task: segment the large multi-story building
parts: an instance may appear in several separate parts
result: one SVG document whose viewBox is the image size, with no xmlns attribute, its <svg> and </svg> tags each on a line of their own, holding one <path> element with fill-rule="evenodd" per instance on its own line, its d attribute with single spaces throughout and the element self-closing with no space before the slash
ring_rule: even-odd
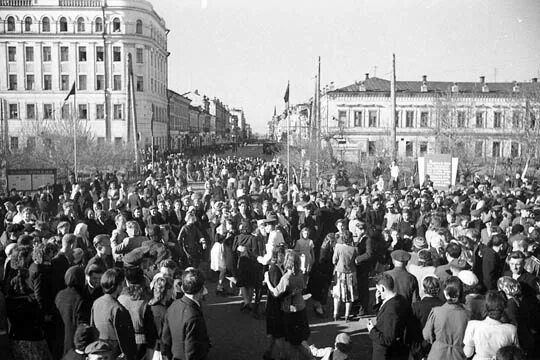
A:
<svg viewBox="0 0 540 360">
<path fill-rule="evenodd" d="M 0 96 L 3 112 L 1 117 L 3 136 L 11 148 L 24 148 L 26 142 L 35 141 L 24 129 L 28 129 L 32 123 L 72 117 L 74 113 L 82 120 L 88 123 L 98 141 L 109 141 L 119 144 L 129 140 L 128 135 L 128 79 L 129 75 L 128 56 L 132 59 L 134 97 L 140 146 L 150 145 L 152 141 L 162 149 L 168 146 L 167 38 L 168 32 L 164 21 L 155 11 L 150 3 L 144 0 L 2 0 L 0 10 Z M 74 82 L 76 86 L 76 109 L 72 109 L 73 101 L 63 103 Z"/>
<path fill-rule="evenodd" d="M 186 97 L 179 94 L 174 91 L 169 89 L 168 91 L 169 101 L 169 133 L 170 149 L 174 151 L 181 151 L 186 148 L 189 140 L 189 116 L 191 100 Z"/>
<path fill-rule="evenodd" d="M 396 81 L 396 139 L 397 157 L 404 160 L 431 153 L 453 153 L 457 155 L 486 160 L 521 156 L 525 150 L 529 151 L 539 137 L 539 123 L 540 85 L 535 77 L 531 82 L 487 83 L 482 76 L 478 82 L 432 82 L 424 75 L 421 81 Z M 323 138 L 333 139 L 334 154 L 341 156 L 343 160 L 355 161 L 369 157 L 391 157 L 392 126 L 391 83 L 385 79 L 370 77 L 367 73 L 365 79 L 345 87 L 323 91 L 321 99 L 321 128 Z M 283 126 L 272 124 L 273 128 L 283 131 Z"/>
</svg>

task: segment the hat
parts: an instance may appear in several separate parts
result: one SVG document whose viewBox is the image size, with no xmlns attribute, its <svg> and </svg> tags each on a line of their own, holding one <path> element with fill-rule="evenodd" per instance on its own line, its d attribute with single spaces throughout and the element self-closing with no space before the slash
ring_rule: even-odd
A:
<svg viewBox="0 0 540 360">
<path fill-rule="evenodd" d="M 391 254 L 391 258 L 396 261 L 402 262 L 406 262 L 410 260 L 411 256 L 409 253 L 403 250 L 394 250 Z"/>
<path fill-rule="evenodd" d="M 461 281 L 464 285 L 470 286 L 474 286 L 478 284 L 479 283 L 479 279 L 478 278 L 472 271 L 468 270 L 463 270 L 462 272 L 461 270 L 457 276 Z"/>
<path fill-rule="evenodd" d="M 99 334 L 98 330 L 94 327 L 83 323 L 78 326 L 74 334 L 73 340 L 74 348 L 77 350 L 82 350 L 84 351 L 87 346 L 98 339 Z"/>
<path fill-rule="evenodd" d="M 93 245 L 95 246 L 99 244 L 102 244 L 105 240 L 110 246 L 110 239 L 109 235 L 105 234 L 98 234 L 100 235 L 96 235 L 93 240 Z"/>
<path fill-rule="evenodd" d="M 134 267 L 139 266 L 142 262 L 142 261 L 145 256 L 149 252 L 149 248 L 147 247 L 140 247 L 131 251 L 123 257 L 123 260 L 124 266 L 129 267 Z"/>
<path fill-rule="evenodd" d="M 113 351 L 112 350 L 111 346 L 107 342 L 100 340 L 98 340 L 93 342 L 86 347 L 84 351 L 86 355 L 93 354 L 100 354 L 105 353 Z"/>
<path fill-rule="evenodd" d="M 449 263 L 450 267 L 461 271 L 470 268 L 470 267 L 466 261 L 462 259 L 454 259 Z"/>
<path fill-rule="evenodd" d="M 265 218 L 265 223 L 275 223 L 279 220 L 278 219 L 276 215 L 272 213 L 268 213 L 266 219 Z"/>
<path fill-rule="evenodd" d="M 413 239 L 413 247 L 416 249 L 423 249 L 427 248 L 428 245 L 426 240 L 424 237 L 418 236 Z"/>
</svg>

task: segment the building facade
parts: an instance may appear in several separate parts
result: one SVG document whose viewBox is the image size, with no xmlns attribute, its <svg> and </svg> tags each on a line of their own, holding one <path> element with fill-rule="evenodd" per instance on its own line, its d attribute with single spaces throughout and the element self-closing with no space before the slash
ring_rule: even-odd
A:
<svg viewBox="0 0 540 360">
<path fill-rule="evenodd" d="M 173 151 L 183 151 L 187 147 L 190 128 L 190 106 L 191 100 L 169 89 L 168 91 L 169 111 L 169 135 L 170 149 Z"/>
<path fill-rule="evenodd" d="M 478 82 L 431 82 L 424 75 L 421 81 L 397 81 L 396 86 L 396 146 L 398 159 L 413 160 L 424 154 L 439 153 L 451 153 L 460 157 L 465 156 L 479 160 L 486 160 L 521 156 L 538 138 L 538 120 L 540 87 L 536 79 L 522 83 L 487 83 L 482 76 Z M 366 78 L 351 85 L 334 90 L 326 88 L 321 97 L 321 129 L 323 138 L 330 139 L 335 155 L 349 162 L 371 157 L 390 157 L 393 121 L 390 91 L 390 81 L 379 78 L 371 78 L 366 73 Z"/>
<path fill-rule="evenodd" d="M 24 131 L 36 123 L 76 117 L 89 125 L 98 141 L 109 141 L 119 144 L 132 140 L 128 138 L 128 99 L 129 57 L 132 63 L 134 96 L 140 147 L 150 145 L 154 136 L 154 143 L 163 149 L 168 147 L 168 112 L 167 75 L 168 70 L 167 29 L 164 21 L 154 10 L 151 4 L 144 0 L 23 0 L 3 0 L 0 12 L 0 96 L 2 103 L 3 137 L 11 148 L 24 148 L 32 135 Z M 72 100 L 63 102 L 75 82 L 76 89 L 76 110 Z"/>
</svg>

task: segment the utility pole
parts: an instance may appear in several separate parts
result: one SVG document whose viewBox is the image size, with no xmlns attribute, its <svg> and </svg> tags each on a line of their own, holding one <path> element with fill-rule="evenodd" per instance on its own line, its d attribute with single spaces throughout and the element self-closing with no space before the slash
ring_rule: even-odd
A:
<svg viewBox="0 0 540 360">
<path fill-rule="evenodd" d="M 315 129 L 316 151 L 316 173 L 315 186 L 315 190 L 318 191 L 318 184 L 320 173 L 320 138 L 321 114 L 320 97 L 321 91 L 320 87 L 321 67 L 321 58 L 319 55 L 318 60 L 318 71 L 316 89 L 316 108 Z"/>
<path fill-rule="evenodd" d="M 107 25 L 106 16 L 107 0 L 103 0 L 102 9 L 102 18 L 103 30 L 102 34 L 103 44 L 104 78 L 104 91 L 105 103 L 104 110 L 106 137 L 106 142 L 111 142 L 112 138 L 111 132 L 111 104 L 110 99 L 111 81 L 109 78 L 109 54 L 107 40 Z"/>
<path fill-rule="evenodd" d="M 393 54 L 392 65 L 391 91 L 391 134 L 390 138 L 391 144 L 390 148 L 391 150 L 391 156 L 392 160 L 396 160 L 397 151 L 396 142 L 397 138 L 396 133 L 396 78 L 395 54 Z"/>
</svg>

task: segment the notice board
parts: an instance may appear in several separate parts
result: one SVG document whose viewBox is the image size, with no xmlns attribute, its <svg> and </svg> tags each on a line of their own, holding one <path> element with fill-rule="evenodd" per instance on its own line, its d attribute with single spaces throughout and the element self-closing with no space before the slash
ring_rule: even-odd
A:
<svg viewBox="0 0 540 360">
<path fill-rule="evenodd" d="M 7 169 L 7 186 L 8 190 L 15 189 L 18 191 L 35 191 L 44 186 L 56 184 L 56 177 L 57 173 L 56 169 Z"/>
<path fill-rule="evenodd" d="M 429 175 L 430 179 L 433 183 L 433 187 L 438 190 L 447 190 L 451 185 L 455 185 L 455 180 L 457 175 L 458 159 L 448 154 L 440 154 L 436 155 L 427 155 L 424 157 L 418 158 L 419 180 L 420 185 L 424 182 L 426 175 Z"/>
</svg>

